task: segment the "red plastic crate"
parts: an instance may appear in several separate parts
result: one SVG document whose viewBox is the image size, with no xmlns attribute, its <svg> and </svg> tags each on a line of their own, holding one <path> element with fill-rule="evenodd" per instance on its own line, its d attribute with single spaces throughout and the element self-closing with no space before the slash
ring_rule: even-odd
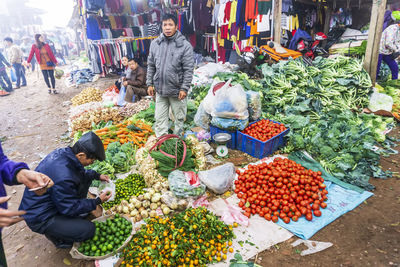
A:
<svg viewBox="0 0 400 267">
<path fill-rule="evenodd" d="M 290 129 L 288 127 L 285 131 L 279 134 L 264 142 L 261 141 L 240 131 L 237 131 L 237 149 L 246 153 L 256 158 L 262 159 L 263 158 L 274 153 L 277 150 L 285 145 L 285 135 L 287 135 Z M 273 121 L 275 123 L 282 124 L 277 122 Z M 256 123 L 254 122 L 248 125 Z"/>
</svg>

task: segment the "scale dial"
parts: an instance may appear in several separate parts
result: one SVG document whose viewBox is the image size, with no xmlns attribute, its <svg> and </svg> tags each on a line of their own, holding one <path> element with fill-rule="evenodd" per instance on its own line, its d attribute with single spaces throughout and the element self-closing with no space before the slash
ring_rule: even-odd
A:
<svg viewBox="0 0 400 267">
<path fill-rule="evenodd" d="M 219 157 L 224 157 L 228 155 L 228 149 L 226 145 L 218 145 L 216 149 L 216 152 Z"/>
</svg>

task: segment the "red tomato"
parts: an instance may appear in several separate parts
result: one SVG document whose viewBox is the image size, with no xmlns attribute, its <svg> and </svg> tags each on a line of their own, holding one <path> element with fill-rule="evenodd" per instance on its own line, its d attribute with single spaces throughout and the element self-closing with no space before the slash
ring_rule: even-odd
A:
<svg viewBox="0 0 400 267">
<path fill-rule="evenodd" d="M 321 208 L 325 209 L 327 206 L 328 205 L 324 202 L 323 202 L 321 203 L 320 204 Z"/>
<path fill-rule="evenodd" d="M 271 214 L 268 213 L 264 215 L 264 217 L 267 221 L 271 221 L 272 217 L 271 218 Z"/>
<path fill-rule="evenodd" d="M 272 216 L 272 221 L 276 223 L 277 221 L 278 223 L 278 217 L 276 216 Z"/>
<path fill-rule="evenodd" d="M 294 222 L 296 222 L 298 221 L 298 215 L 297 217 L 296 215 L 291 218 Z"/>
<path fill-rule="evenodd" d="M 290 224 L 290 218 L 288 217 L 284 217 L 286 218 L 283 218 L 284 223 L 288 224 L 289 222 Z"/>
<path fill-rule="evenodd" d="M 306 220 L 311 221 L 313 217 L 312 214 L 313 213 L 307 213 L 306 216 Z"/>
<path fill-rule="evenodd" d="M 314 212 L 313 212 L 316 217 L 320 217 L 321 215 L 321 211 L 319 210 L 314 210 Z"/>
</svg>

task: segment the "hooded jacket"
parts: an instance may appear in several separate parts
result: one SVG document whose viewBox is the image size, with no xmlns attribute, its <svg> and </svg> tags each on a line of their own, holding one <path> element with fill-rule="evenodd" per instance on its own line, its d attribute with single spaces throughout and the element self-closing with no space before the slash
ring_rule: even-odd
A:
<svg viewBox="0 0 400 267">
<path fill-rule="evenodd" d="M 175 35 L 168 38 L 163 34 L 156 39 L 152 41 L 148 58 L 147 77 L 147 86 L 154 86 L 157 93 L 162 96 L 173 97 L 178 97 L 180 89 L 188 93 L 193 77 L 194 62 L 193 55 L 193 49 L 191 45 L 181 33 L 178 30 Z"/>
<path fill-rule="evenodd" d="M 96 209 L 96 205 L 100 204 L 98 199 L 87 199 L 87 189 L 94 179 L 99 179 L 100 175 L 96 172 L 92 170 L 86 170 L 76 157 L 71 148 L 68 147 L 55 150 L 42 160 L 35 170 L 47 175 L 53 180 L 54 186 L 48 189 L 44 195 L 39 196 L 25 188 L 23 197 L 19 209 L 27 212 L 23 217 L 28 225 L 33 231 L 40 232 L 39 229 L 50 219 L 56 215 L 64 215 L 74 217 L 87 213 Z"/>
</svg>

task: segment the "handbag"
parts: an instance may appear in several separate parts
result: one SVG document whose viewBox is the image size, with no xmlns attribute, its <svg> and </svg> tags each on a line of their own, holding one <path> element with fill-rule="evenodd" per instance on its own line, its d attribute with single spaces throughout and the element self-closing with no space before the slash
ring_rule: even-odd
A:
<svg viewBox="0 0 400 267">
<path fill-rule="evenodd" d="M 52 61 L 48 61 L 47 60 L 46 65 L 50 67 L 54 67 L 55 65 Z"/>
</svg>

